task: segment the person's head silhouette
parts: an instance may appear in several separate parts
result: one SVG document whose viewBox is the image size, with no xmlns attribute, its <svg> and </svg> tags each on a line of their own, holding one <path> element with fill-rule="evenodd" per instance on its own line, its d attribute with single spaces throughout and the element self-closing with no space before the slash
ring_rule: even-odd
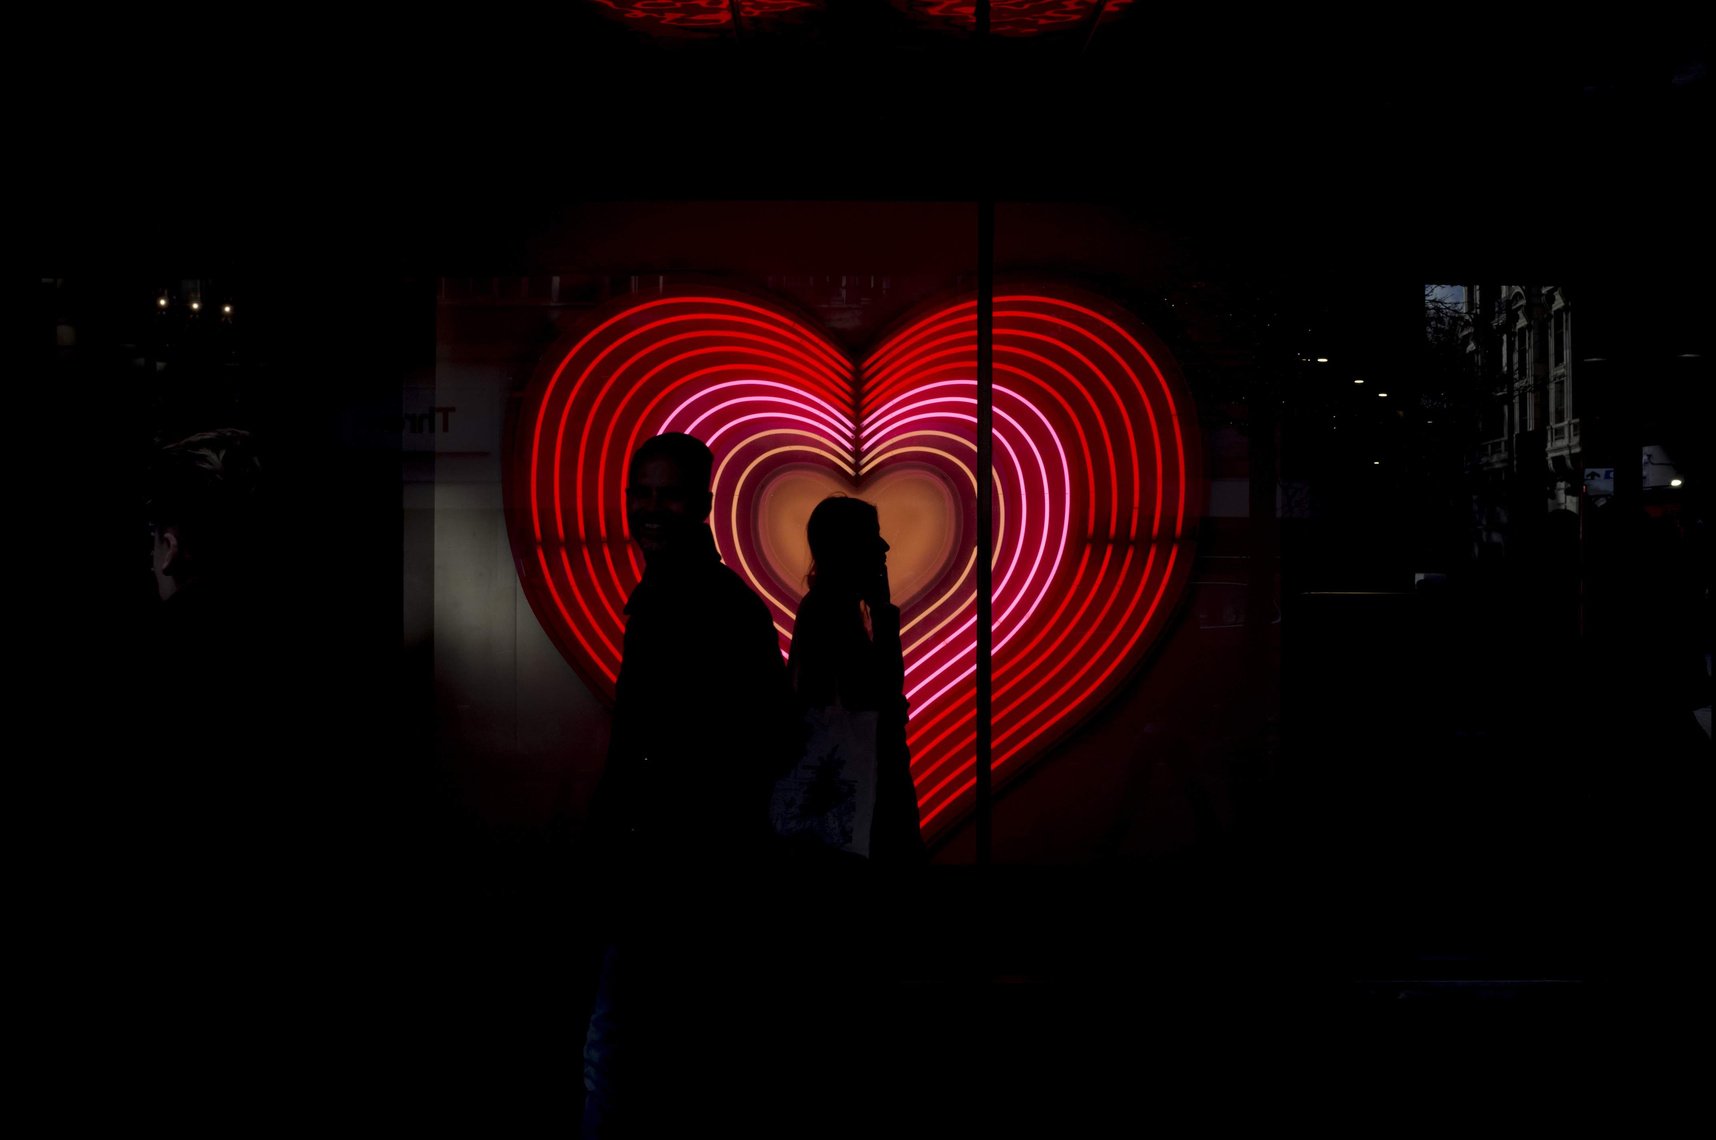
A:
<svg viewBox="0 0 1716 1140">
<path fill-rule="evenodd" d="M 699 541 L 699 532 L 710 513 L 713 500 L 709 489 L 712 466 L 711 453 L 701 441 L 683 433 L 665 433 L 645 440 L 630 460 L 626 490 L 626 515 L 631 534 L 648 558 L 675 558 L 694 549 Z"/>
<path fill-rule="evenodd" d="M 813 563 L 810 575 L 811 588 L 819 593 L 887 601 L 886 574 L 886 556 L 890 548 L 880 533 L 878 512 L 873 505 L 862 499 L 836 495 L 825 499 L 813 510 L 807 525 L 807 535 Z"/>
<path fill-rule="evenodd" d="M 252 569 L 261 468 L 248 431 L 228 428 L 196 434 L 160 449 L 146 475 L 146 508 L 153 546 L 152 565 L 159 597 L 165 601 L 194 586 L 230 581 Z"/>
</svg>

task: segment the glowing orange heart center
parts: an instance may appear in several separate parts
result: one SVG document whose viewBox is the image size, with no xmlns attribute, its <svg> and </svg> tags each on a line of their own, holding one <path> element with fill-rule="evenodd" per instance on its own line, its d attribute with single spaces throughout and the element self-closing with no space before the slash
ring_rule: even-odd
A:
<svg viewBox="0 0 1716 1140">
<path fill-rule="evenodd" d="M 814 507 L 830 495 L 853 495 L 877 507 L 882 536 L 891 547 L 887 560 L 893 603 L 904 606 L 920 596 L 941 577 L 960 548 L 961 512 L 952 487 L 935 470 L 910 464 L 893 467 L 853 484 L 822 468 L 794 465 L 772 473 L 755 499 L 757 546 L 766 564 L 783 589 L 801 598 L 812 563 L 805 528 Z"/>
</svg>

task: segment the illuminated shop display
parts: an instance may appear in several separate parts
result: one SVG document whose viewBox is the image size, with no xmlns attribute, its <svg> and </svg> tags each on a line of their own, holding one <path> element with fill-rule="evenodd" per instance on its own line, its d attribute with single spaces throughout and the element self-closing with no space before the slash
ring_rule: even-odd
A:
<svg viewBox="0 0 1716 1140">
<path fill-rule="evenodd" d="M 652 297 L 605 310 L 581 335 L 543 361 L 508 439 L 508 503 L 516 562 L 534 612 L 568 660 L 604 699 L 611 700 L 623 644 L 623 606 L 644 568 L 623 516 L 626 459 L 644 438 L 663 431 L 688 431 L 707 442 L 715 457 L 713 530 L 722 558 L 750 582 L 769 607 L 785 652 L 809 562 L 801 536 L 811 505 L 841 489 L 878 502 L 903 626 L 913 770 L 927 833 L 942 831 L 972 805 L 975 757 L 976 304 L 965 299 L 916 313 L 859 363 L 786 309 L 740 294 L 702 290 Z M 1190 533 L 1202 505 L 1196 414 L 1169 358 L 1131 317 L 1069 289 L 999 290 L 994 302 L 993 766 L 998 784 L 1020 771 L 1102 703 L 1131 672 L 1161 632 L 1190 567 Z"/>
</svg>

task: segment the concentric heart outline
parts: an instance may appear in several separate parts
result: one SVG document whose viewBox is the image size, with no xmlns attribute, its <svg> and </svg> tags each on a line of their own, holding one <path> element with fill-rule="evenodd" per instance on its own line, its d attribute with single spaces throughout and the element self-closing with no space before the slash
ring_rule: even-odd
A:
<svg viewBox="0 0 1716 1140">
<path fill-rule="evenodd" d="M 625 459 L 646 436 L 673 429 L 699 435 L 716 456 L 712 526 L 721 555 L 764 597 L 786 650 L 797 600 L 757 568 L 755 489 L 782 463 L 817 465 L 851 483 L 899 461 L 927 465 L 973 494 L 963 501 L 965 534 L 975 528 L 976 301 L 969 297 L 926 304 L 900 322 L 859 365 L 786 305 L 732 289 L 696 288 L 613 302 L 545 355 L 507 434 L 508 526 L 524 591 L 545 630 L 598 696 L 611 703 L 623 635 L 623 605 L 643 569 L 623 516 Z M 1171 356 L 1135 318 L 1098 298 L 1057 282 L 998 288 L 995 300 L 993 763 L 998 788 L 1018 775 L 1099 707 L 1137 670 L 1182 595 L 1204 488 L 1195 410 Z M 975 549 L 903 611 L 913 768 L 926 835 L 942 834 L 969 808 L 975 779 Z"/>
</svg>

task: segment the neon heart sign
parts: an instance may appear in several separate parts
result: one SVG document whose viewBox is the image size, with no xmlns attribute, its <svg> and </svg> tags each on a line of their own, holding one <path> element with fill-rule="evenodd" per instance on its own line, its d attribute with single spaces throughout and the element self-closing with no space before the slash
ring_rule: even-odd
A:
<svg viewBox="0 0 1716 1140">
<path fill-rule="evenodd" d="M 943 831 L 970 807 L 975 777 L 976 304 L 971 299 L 942 304 L 908 319 L 859 365 L 785 307 L 733 293 L 705 289 L 616 305 L 543 362 L 508 436 L 507 501 L 516 562 L 531 607 L 562 653 L 601 697 L 611 702 L 624 632 L 623 605 L 644 569 L 626 525 L 622 495 L 627 459 L 644 437 L 679 430 L 703 438 L 715 456 L 711 526 L 721 555 L 765 599 L 786 651 L 808 559 L 802 543 L 804 517 L 822 495 L 838 488 L 877 501 L 902 614 L 913 773 L 927 836 Z M 1129 316 L 1065 288 L 1002 291 L 994 300 L 993 768 L 998 786 L 1019 773 L 1113 694 L 1159 637 L 1190 570 L 1190 527 L 1202 507 L 1195 411 L 1168 354 Z"/>
</svg>

